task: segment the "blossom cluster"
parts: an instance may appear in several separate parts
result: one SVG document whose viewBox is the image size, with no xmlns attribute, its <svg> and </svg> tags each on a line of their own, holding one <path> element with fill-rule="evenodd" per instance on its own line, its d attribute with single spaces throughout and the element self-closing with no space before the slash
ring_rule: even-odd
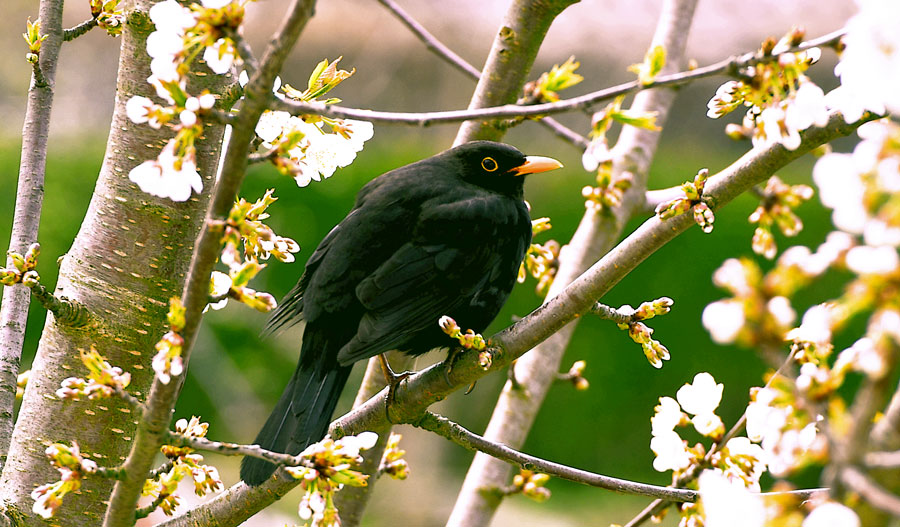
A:
<svg viewBox="0 0 900 527">
<path fill-rule="evenodd" d="M 158 379 L 164 384 L 168 384 L 173 376 L 180 376 L 184 369 L 184 364 L 182 355 L 184 340 L 180 334 L 185 327 L 185 307 L 177 297 L 172 297 L 170 301 L 170 307 L 166 317 L 169 324 L 169 330 L 155 345 L 157 352 L 152 361 L 152 367 Z"/>
<path fill-rule="evenodd" d="M 767 183 L 762 193 L 760 204 L 750 216 L 749 221 L 757 225 L 753 237 L 751 246 L 756 253 L 771 259 L 776 255 L 777 249 L 772 228 L 776 225 L 784 235 L 789 237 L 796 236 L 802 229 L 803 225 L 801 219 L 792 211 L 802 202 L 810 199 L 813 194 L 812 188 L 806 185 L 789 185 L 785 183 L 777 176 L 772 176 Z"/>
<path fill-rule="evenodd" d="M 142 491 L 142 496 L 152 498 L 153 502 L 152 507 L 158 507 L 167 515 L 172 515 L 180 502 L 180 498 L 176 492 L 180 482 L 189 477 L 194 484 L 194 491 L 197 496 L 204 496 L 209 492 L 215 492 L 223 488 L 223 484 L 215 467 L 202 463 L 204 458 L 189 447 L 178 447 L 171 445 L 163 445 L 160 450 L 171 464 L 168 470 L 160 471 L 145 481 Z M 175 432 L 183 436 L 194 438 L 202 438 L 206 436 L 209 424 L 201 422 L 198 417 L 193 416 L 189 421 L 183 418 L 176 421 Z"/>
<path fill-rule="evenodd" d="M 69 492 L 77 492 L 81 487 L 81 481 L 89 474 L 96 472 L 98 468 L 96 462 L 82 455 L 77 443 L 73 442 L 71 447 L 60 443 L 51 444 L 45 451 L 46 456 L 50 459 L 52 465 L 57 469 L 61 476 L 59 481 L 38 486 L 31 492 L 31 497 L 34 501 L 32 510 L 36 514 L 47 519 L 51 518 L 62 504 L 62 500 Z"/>
<path fill-rule="evenodd" d="M 352 163 L 367 141 L 373 137 L 374 129 L 370 122 L 347 119 L 338 119 L 312 115 L 293 116 L 285 111 L 264 111 L 255 128 L 261 146 L 267 150 L 267 156 L 280 172 L 293 178 L 299 187 L 305 187 L 312 182 L 331 177 L 337 169 L 345 167 Z M 312 102 L 323 96 L 355 72 L 338 69 L 339 58 L 330 62 L 326 59 L 318 64 L 310 76 L 305 90 L 301 91 L 289 85 L 275 85 L 276 97 L 288 101 Z M 327 104 L 340 101 L 334 98 L 329 98 L 320 102 Z M 246 78 L 242 76 L 241 82 L 246 83 Z"/>
<path fill-rule="evenodd" d="M 589 172 L 598 171 L 598 180 L 599 188 L 608 190 L 598 193 L 590 192 L 588 186 L 581 192 L 589 201 L 587 206 L 604 206 L 604 202 L 595 198 L 603 194 L 609 194 L 606 199 L 611 201 L 606 206 L 613 206 L 617 203 L 616 198 L 621 199 L 620 193 L 630 187 L 630 176 L 623 176 L 622 180 L 611 177 L 612 159 L 608 144 L 607 134 L 614 121 L 644 129 L 659 131 L 656 121 L 657 112 L 643 112 L 622 108 L 625 99 L 624 95 L 616 98 L 602 110 L 595 113 L 592 118 L 592 129 L 590 135 L 591 141 L 582 156 L 582 161 L 584 169 Z"/>
<path fill-rule="evenodd" d="M 87 379 L 74 377 L 67 378 L 61 382 L 61 386 L 56 392 L 57 397 L 66 400 L 78 400 L 84 397 L 92 400 L 111 397 L 125 390 L 130 383 L 131 375 L 118 367 L 111 366 L 99 353 L 93 345 L 88 352 L 83 349 L 79 350 L 81 361 L 89 371 Z"/>
<path fill-rule="evenodd" d="M 660 220 L 665 220 L 692 211 L 694 222 L 698 224 L 705 233 L 712 232 L 715 219 L 712 209 L 703 201 L 703 192 L 709 176 L 709 169 L 703 168 L 697 173 L 692 181 L 684 182 L 681 186 L 684 196 L 661 203 L 655 208 L 655 213 Z"/>
<path fill-rule="evenodd" d="M 617 323 L 618 329 L 627 330 L 630 338 L 636 343 L 641 345 L 646 358 L 654 368 L 661 368 L 664 361 L 669 360 L 670 354 L 667 348 L 658 341 L 652 338 L 653 330 L 642 321 L 648 320 L 658 315 L 663 315 L 669 312 L 673 302 L 672 298 L 662 297 L 650 302 L 643 302 L 636 310 L 629 305 L 623 305 L 616 310 L 617 315 L 628 318 L 626 322 Z"/>
<path fill-rule="evenodd" d="M 522 284 L 529 274 L 539 281 L 535 289 L 538 295 L 546 294 L 553 282 L 559 267 L 559 257 L 561 246 L 556 240 L 551 239 L 542 244 L 532 243 L 526 251 L 525 257 L 520 266 L 517 281 Z M 534 236 L 551 229 L 550 219 L 545 217 L 532 220 L 532 235 Z"/>
<path fill-rule="evenodd" d="M 203 132 L 202 118 L 212 111 L 216 101 L 215 96 L 206 91 L 192 95 L 186 89 L 186 78 L 193 60 L 201 54 L 207 65 L 214 73 L 223 74 L 230 71 L 237 55 L 235 39 L 244 15 L 243 3 L 235 0 L 203 0 L 186 7 L 173 0 L 165 0 L 150 7 L 149 15 L 156 29 L 147 39 L 147 52 L 151 58 L 151 75 L 147 81 L 155 87 L 156 94 L 167 103 L 160 106 L 144 96 L 132 96 L 126 104 L 126 114 L 132 122 L 158 128 L 167 125 L 176 132 L 175 137 L 168 141 L 156 159 L 144 161 L 130 171 L 129 178 L 146 193 L 176 201 L 186 201 L 191 195 L 203 191 L 202 179 L 197 169 L 195 142 Z"/>
<path fill-rule="evenodd" d="M 280 261 L 291 264 L 295 259 L 293 255 L 301 249 L 293 239 L 279 236 L 262 221 L 268 218 L 267 208 L 278 199 L 273 196 L 274 189 L 269 189 L 263 197 L 252 203 L 240 198 L 235 202 L 224 223 L 223 246 L 220 261 L 228 267 L 228 274 L 213 270 L 210 283 L 210 308 L 218 310 L 225 306 L 229 298 L 234 299 L 262 312 L 268 312 L 276 307 L 276 301 L 271 294 L 250 289 L 247 285 L 252 278 L 266 266 L 258 261 L 268 259 L 273 256 Z"/>
<path fill-rule="evenodd" d="M 716 439 L 721 438 L 725 431 L 723 423 L 715 412 L 721 401 L 724 384 L 716 383 L 711 374 L 705 372 L 696 374 L 692 383 L 683 385 L 676 394 L 677 400 L 670 397 L 659 397 L 660 404 L 655 407 L 655 413 L 651 420 L 651 430 L 652 436 L 650 448 L 656 455 L 653 465 L 656 470 L 661 472 L 672 470 L 675 478 L 704 457 L 704 448 L 700 443 L 690 448 L 675 430 L 676 427 L 691 424 L 700 435 Z"/>
<path fill-rule="evenodd" d="M 379 472 L 385 474 L 394 479 L 405 480 L 409 474 L 409 466 L 407 461 L 402 457 L 407 453 L 398 445 L 403 435 L 391 432 L 384 451 L 379 469 Z"/>
<path fill-rule="evenodd" d="M 285 468 L 293 477 L 301 481 L 300 486 L 306 492 L 299 503 L 299 516 L 304 520 L 312 520 L 309 527 L 340 527 L 339 512 L 334 503 L 334 494 L 345 485 L 360 487 L 367 485 L 368 476 L 351 469 L 363 462 L 359 452 L 375 446 L 379 436 L 372 432 L 364 432 L 356 436 L 346 436 L 338 440 L 327 438 L 306 448 L 298 457 L 303 461 L 303 465 Z"/>
<path fill-rule="evenodd" d="M 29 247 L 24 255 L 12 250 L 7 252 L 8 257 L 14 266 L 10 268 L 0 267 L 0 285 L 8 286 L 20 283 L 30 286 L 38 283 L 40 278 L 36 270 L 37 261 L 40 253 L 40 244 L 33 242 Z"/>
<path fill-rule="evenodd" d="M 828 118 L 824 92 L 805 75 L 806 70 L 820 58 L 821 52 L 817 47 L 795 52 L 788 51 L 802 42 L 804 35 L 802 30 L 794 28 L 777 43 L 772 38 L 764 42 L 758 54 L 760 60 L 745 70 L 742 79 L 729 81 L 719 87 L 715 95 L 708 103 L 708 117 L 718 118 L 744 106 L 749 108 L 741 125 L 730 125 L 726 131 L 732 137 L 751 137 L 755 146 L 764 147 L 778 143 L 793 151 L 801 145 L 799 132 L 813 125 L 823 126 Z"/>
</svg>

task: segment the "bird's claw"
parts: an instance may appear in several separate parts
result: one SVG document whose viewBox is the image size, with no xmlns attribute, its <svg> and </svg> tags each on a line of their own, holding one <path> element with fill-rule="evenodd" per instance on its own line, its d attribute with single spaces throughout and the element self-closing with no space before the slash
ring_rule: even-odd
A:
<svg viewBox="0 0 900 527">
<path fill-rule="evenodd" d="M 400 373 L 395 373 L 391 368 L 384 354 L 380 354 L 379 357 L 388 389 L 385 405 L 385 411 L 388 422 L 392 424 L 397 424 L 391 419 L 389 411 L 390 407 L 393 403 L 398 385 L 410 376 L 415 372 L 409 371 L 404 371 Z"/>
</svg>

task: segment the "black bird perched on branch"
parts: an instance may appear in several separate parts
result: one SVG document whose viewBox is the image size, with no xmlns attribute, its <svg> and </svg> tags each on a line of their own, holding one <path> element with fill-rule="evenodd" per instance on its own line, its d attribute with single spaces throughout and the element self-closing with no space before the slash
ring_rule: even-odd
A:
<svg viewBox="0 0 900 527">
<path fill-rule="evenodd" d="M 546 157 L 527 157 L 512 146 L 477 140 L 381 175 L 362 188 L 350 213 L 328 234 L 308 260 L 304 275 L 275 311 L 266 329 L 272 330 L 306 320 L 298 367 L 255 442 L 265 449 L 294 455 L 325 436 L 334 409 L 354 362 L 396 349 L 415 356 L 452 343 L 437 324 L 442 315 L 453 317 L 462 328 L 482 332 L 498 313 L 511 291 L 532 236 L 530 216 L 523 199 L 523 175 L 560 168 L 560 162 Z M 241 478 L 250 485 L 259 485 L 274 473 L 275 464 L 246 456 L 241 465 Z"/>
</svg>

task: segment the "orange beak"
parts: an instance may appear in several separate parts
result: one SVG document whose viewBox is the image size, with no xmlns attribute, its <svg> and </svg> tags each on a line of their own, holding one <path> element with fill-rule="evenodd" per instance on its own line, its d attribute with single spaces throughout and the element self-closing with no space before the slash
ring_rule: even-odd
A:
<svg viewBox="0 0 900 527">
<path fill-rule="evenodd" d="M 562 163 L 552 158 L 539 156 L 527 156 L 525 163 L 509 171 L 514 175 L 521 175 L 537 173 L 549 171 L 564 167 Z"/>
</svg>

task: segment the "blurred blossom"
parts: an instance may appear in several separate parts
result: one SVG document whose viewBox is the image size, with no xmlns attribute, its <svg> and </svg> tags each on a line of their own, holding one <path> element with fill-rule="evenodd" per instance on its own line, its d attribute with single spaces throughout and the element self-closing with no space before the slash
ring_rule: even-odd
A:
<svg viewBox="0 0 900 527">
<path fill-rule="evenodd" d="M 869 246 L 858 246 L 850 249 L 846 255 L 846 264 L 849 269 L 854 272 L 861 275 L 875 274 L 882 275 L 891 273 L 897 270 L 900 260 L 898 257 L 897 251 L 894 247 L 888 246 L 873 247 Z"/>
<path fill-rule="evenodd" d="M 733 299 L 712 302 L 704 308 L 702 315 L 702 324 L 708 330 L 713 341 L 719 344 L 730 344 L 736 340 L 746 321 L 742 301 Z"/>
<path fill-rule="evenodd" d="M 796 313 L 792 307 L 789 300 L 783 296 L 777 296 L 772 298 L 771 298 L 767 304 L 767 308 L 772 317 L 782 326 L 789 326 L 793 324 L 796 319 Z"/>
<path fill-rule="evenodd" d="M 786 336 L 786 340 L 809 342 L 817 344 L 828 344 L 831 342 L 832 316 L 830 310 L 826 304 L 818 304 L 808 309 L 804 315 L 800 326 L 790 331 Z"/>
<path fill-rule="evenodd" d="M 767 437 L 778 437 L 787 420 L 787 410 L 770 406 L 776 395 L 776 391 L 770 388 L 761 388 L 756 393 L 755 400 L 748 405 L 746 412 L 746 430 L 749 439 L 756 442 L 762 441 Z"/>
<path fill-rule="evenodd" d="M 736 296 L 747 296 L 753 292 L 753 287 L 750 285 L 745 267 L 739 259 L 733 258 L 729 258 L 715 271 L 712 278 L 715 285 L 731 292 Z"/>
<path fill-rule="evenodd" d="M 766 520 L 765 508 L 761 497 L 749 491 L 739 479 L 729 479 L 720 472 L 713 470 L 704 470 L 699 477 L 698 481 L 702 504 L 705 512 L 705 527 L 764 527 Z"/>
<path fill-rule="evenodd" d="M 857 0 L 860 10 L 846 25 L 847 33 L 843 40 L 846 47 L 834 72 L 841 78 L 841 86 L 828 94 L 827 99 L 829 106 L 840 111 L 848 123 L 857 122 L 865 110 L 884 115 L 885 110 L 900 114 L 900 30 L 900 3 L 893 0 Z"/>
<path fill-rule="evenodd" d="M 859 518 L 855 512 L 847 506 L 831 501 L 827 501 L 814 508 L 802 523 L 802 527 L 860 527 L 861 523 Z"/>
</svg>

